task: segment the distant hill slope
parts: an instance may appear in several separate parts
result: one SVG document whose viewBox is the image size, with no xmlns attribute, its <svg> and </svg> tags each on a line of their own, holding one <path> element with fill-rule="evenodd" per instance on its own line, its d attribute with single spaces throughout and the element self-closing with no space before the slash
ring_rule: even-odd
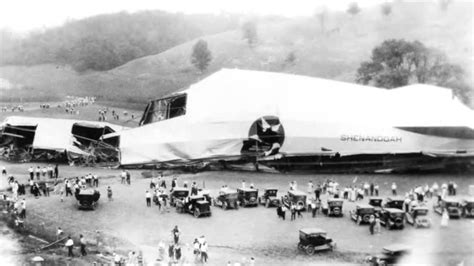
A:
<svg viewBox="0 0 474 266">
<path fill-rule="evenodd" d="M 293 73 L 344 81 L 353 82 L 355 72 L 362 61 L 370 58 L 371 50 L 385 39 L 402 38 L 409 40 L 419 40 L 427 45 L 444 51 L 452 62 L 462 65 L 467 73 L 472 73 L 472 3 L 454 3 L 444 13 L 433 3 L 401 3 L 394 4 L 392 14 L 386 17 L 382 16 L 378 7 L 366 10 L 355 16 L 351 16 L 345 13 L 328 13 L 323 31 L 317 18 L 301 18 L 293 19 L 283 18 L 263 19 L 258 22 L 258 45 L 251 49 L 241 37 L 241 32 L 236 30 L 208 36 L 201 38 L 208 42 L 213 58 L 208 70 L 202 75 L 190 64 L 190 56 L 192 48 L 197 39 L 172 48 L 159 54 L 136 59 L 109 71 L 78 74 L 68 68 L 45 65 L 27 68 L 21 67 L 0 67 L 0 76 L 14 82 L 23 84 L 31 89 L 17 90 L 15 95 L 2 92 L 2 98 L 14 100 L 23 94 L 24 100 L 44 92 L 56 97 L 67 94 L 80 95 L 95 95 L 105 101 L 145 103 L 149 98 L 156 98 L 184 88 L 221 68 L 238 68 Z M 296 57 L 293 63 L 285 60 L 292 51 Z"/>
</svg>

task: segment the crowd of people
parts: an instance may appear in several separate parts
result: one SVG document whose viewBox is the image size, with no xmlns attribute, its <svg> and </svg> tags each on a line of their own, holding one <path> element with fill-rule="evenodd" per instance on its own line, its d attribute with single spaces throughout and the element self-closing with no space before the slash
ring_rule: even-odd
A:
<svg viewBox="0 0 474 266">
<path fill-rule="evenodd" d="M 108 119 L 107 113 L 108 114 L 109 112 L 113 120 L 120 120 L 120 113 L 113 109 L 111 111 L 109 107 L 104 107 L 106 108 L 100 109 L 98 111 L 98 121 L 107 121 Z M 128 117 L 128 115 L 129 115 L 127 111 L 123 111 L 122 115 L 124 116 L 122 117 Z M 130 116 L 130 119 L 133 120 L 135 119 L 135 114 L 132 113 Z"/>
</svg>

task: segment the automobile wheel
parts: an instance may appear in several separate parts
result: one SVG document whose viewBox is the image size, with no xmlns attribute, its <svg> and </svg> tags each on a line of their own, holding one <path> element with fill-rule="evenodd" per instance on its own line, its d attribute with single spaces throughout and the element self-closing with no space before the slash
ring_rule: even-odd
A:
<svg viewBox="0 0 474 266">
<path fill-rule="evenodd" d="M 314 246 L 310 245 L 309 244 L 306 248 L 306 250 L 305 250 L 308 255 L 313 255 L 315 251 L 315 250 Z"/>
<path fill-rule="evenodd" d="M 298 249 L 300 250 L 304 250 L 304 246 L 300 243 L 298 243 Z"/>
<path fill-rule="evenodd" d="M 222 208 L 225 210 L 227 210 L 228 206 L 227 202 L 224 201 L 222 205 Z"/>
<path fill-rule="evenodd" d="M 270 201 L 271 200 L 267 199 L 265 205 L 266 208 L 269 208 L 270 206 Z"/>
<path fill-rule="evenodd" d="M 198 218 L 200 215 L 200 211 L 197 209 L 195 209 L 194 212 L 194 217 Z"/>
</svg>

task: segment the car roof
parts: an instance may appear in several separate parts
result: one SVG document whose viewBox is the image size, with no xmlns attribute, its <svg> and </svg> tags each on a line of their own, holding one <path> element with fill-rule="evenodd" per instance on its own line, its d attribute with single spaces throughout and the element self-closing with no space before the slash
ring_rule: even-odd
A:
<svg viewBox="0 0 474 266">
<path fill-rule="evenodd" d="M 308 235 L 317 234 L 324 234 L 328 233 L 324 230 L 320 228 L 304 228 L 300 229 L 300 231 L 301 232 Z"/>
<path fill-rule="evenodd" d="M 405 199 L 404 197 L 400 196 L 393 196 L 391 197 L 387 197 L 387 201 L 404 201 Z"/>
<path fill-rule="evenodd" d="M 395 252 L 406 251 L 410 250 L 410 247 L 404 244 L 396 243 L 383 247 L 383 251 L 384 250 L 391 252 Z"/>
<path fill-rule="evenodd" d="M 306 193 L 302 191 L 296 190 L 291 190 L 289 191 L 288 192 L 288 193 L 296 195 L 305 195 L 306 197 Z"/>
<path fill-rule="evenodd" d="M 429 210 L 429 208 L 425 206 L 418 206 L 414 208 L 412 209 L 414 210 Z"/>
<path fill-rule="evenodd" d="M 197 201 L 196 202 L 196 203 L 201 204 L 210 203 L 208 201 L 204 200 L 199 200 Z"/>
<path fill-rule="evenodd" d="M 383 210 L 395 213 L 402 213 L 405 212 L 401 210 L 396 208 L 386 208 Z"/>
<path fill-rule="evenodd" d="M 465 197 L 463 200 L 467 202 L 474 202 L 474 197 Z"/>
<path fill-rule="evenodd" d="M 220 192 L 229 193 L 237 193 L 237 190 L 230 188 L 222 188 L 221 187 Z"/>
<path fill-rule="evenodd" d="M 80 195 L 93 195 L 97 192 L 99 191 L 92 189 L 81 189 L 79 192 Z"/>
<path fill-rule="evenodd" d="M 198 193 L 203 194 L 210 194 L 210 190 L 204 189 L 199 191 L 198 192 Z"/>
<path fill-rule="evenodd" d="M 267 191 L 268 190 L 279 190 L 276 188 L 267 188 L 263 189 Z"/>
<path fill-rule="evenodd" d="M 190 199 L 194 199 L 205 198 L 201 195 L 194 195 L 189 197 Z"/>
<path fill-rule="evenodd" d="M 383 200 L 383 198 L 381 197 L 369 197 L 369 200 Z"/>
<path fill-rule="evenodd" d="M 375 208 L 371 205 L 367 204 L 357 204 L 356 207 L 358 208 L 369 209 L 373 209 Z"/>
<path fill-rule="evenodd" d="M 456 197 L 447 197 L 444 199 L 442 199 L 446 202 L 460 202 L 461 200 L 460 198 Z"/>
<path fill-rule="evenodd" d="M 328 198 L 327 201 L 330 202 L 343 202 L 343 199 L 337 198 Z"/>
<path fill-rule="evenodd" d="M 254 192 L 258 191 L 258 189 L 252 188 L 237 188 L 237 190 L 247 192 Z"/>
<path fill-rule="evenodd" d="M 180 187 L 175 187 L 174 189 L 173 187 L 173 192 L 176 191 L 189 191 L 189 189 L 188 188 Z"/>
</svg>

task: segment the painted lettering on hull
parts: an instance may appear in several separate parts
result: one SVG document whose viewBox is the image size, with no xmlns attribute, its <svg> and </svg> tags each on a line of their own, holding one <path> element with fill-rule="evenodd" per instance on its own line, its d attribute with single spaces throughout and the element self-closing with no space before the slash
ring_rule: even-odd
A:
<svg viewBox="0 0 474 266">
<path fill-rule="evenodd" d="M 358 135 L 341 135 L 340 138 L 341 141 L 348 142 L 393 142 L 397 143 L 398 142 L 402 142 L 402 137 L 398 136 L 378 136 Z"/>
</svg>

